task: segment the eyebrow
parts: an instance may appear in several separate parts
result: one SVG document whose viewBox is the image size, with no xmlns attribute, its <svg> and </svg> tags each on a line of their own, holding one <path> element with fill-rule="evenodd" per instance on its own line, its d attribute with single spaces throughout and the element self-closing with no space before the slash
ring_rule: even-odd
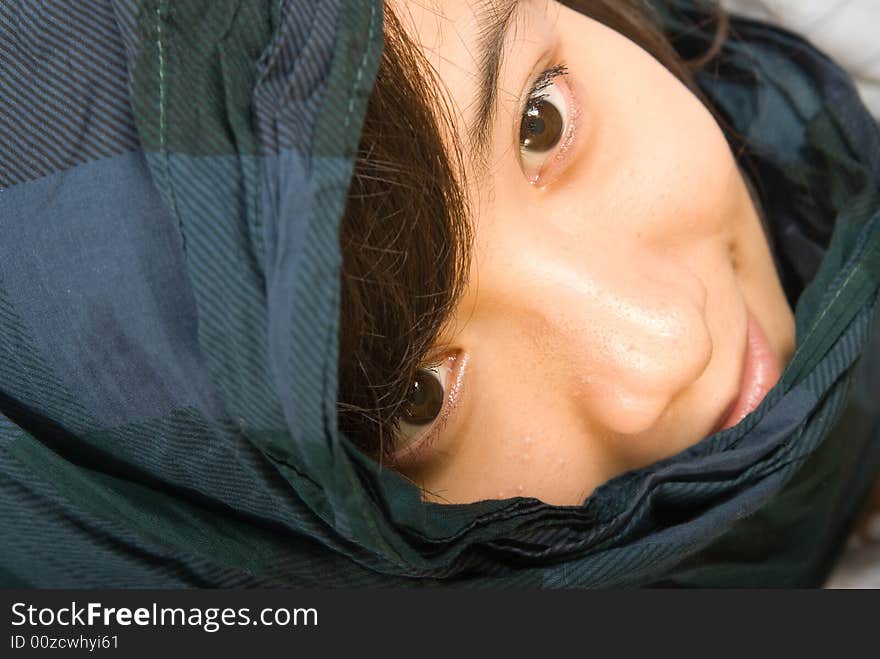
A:
<svg viewBox="0 0 880 659">
<path fill-rule="evenodd" d="M 480 162 L 484 161 L 491 133 L 498 93 L 498 82 L 504 58 L 504 50 L 508 31 L 513 23 L 519 9 L 526 0 L 481 0 L 481 6 L 475 11 L 478 23 L 477 32 L 477 60 L 479 64 L 480 85 L 477 97 L 477 108 L 475 118 L 469 130 L 469 139 L 472 155 Z"/>
</svg>

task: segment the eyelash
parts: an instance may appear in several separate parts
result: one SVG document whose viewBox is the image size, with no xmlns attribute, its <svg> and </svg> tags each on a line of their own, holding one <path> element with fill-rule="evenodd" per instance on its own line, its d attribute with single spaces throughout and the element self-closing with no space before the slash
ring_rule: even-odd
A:
<svg viewBox="0 0 880 659">
<path fill-rule="evenodd" d="M 579 109 L 569 84 L 560 88 L 561 92 L 566 98 L 566 114 L 567 118 L 563 133 L 556 147 L 549 154 L 537 173 L 533 176 L 526 176 L 530 183 L 539 187 L 543 187 L 556 179 L 557 164 L 563 162 L 566 155 L 574 142 L 579 115 Z M 565 63 L 561 63 L 544 70 L 536 78 L 520 110 L 520 124 L 525 118 L 528 112 L 534 108 L 537 102 L 549 96 L 547 93 L 541 93 L 551 85 L 555 80 L 570 73 Z M 517 138 L 518 152 L 522 153 L 522 145 Z M 516 125 L 518 137 L 520 125 Z M 522 154 L 519 161 L 522 167 Z"/>
<path fill-rule="evenodd" d="M 460 403 L 461 375 L 468 358 L 460 353 L 456 358 L 457 365 L 454 370 L 455 375 L 448 387 L 448 391 L 444 390 L 444 402 L 440 413 L 429 429 L 425 431 L 424 435 L 418 439 L 400 453 L 397 460 L 410 461 L 418 461 L 421 456 L 428 452 L 444 431 L 453 413 Z M 425 369 L 432 370 L 440 367 L 444 360 L 420 367 Z"/>
<path fill-rule="evenodd" d="M 559 64 L 543 71 L 538 77 L 532 87 L 528 95 L 525 108 L 523 108 L 523 115 L 527 111 L 530 105 L 536 101 L 547 95 L 538 96 L 537 94 L 547 88 L 552 81 L 556 78 L 563 75 L 568 75 L 568 67 L 564 64 Z"/>
<path fill-rule="evenodd" d="M 444 404 L 440 414 L 422 438 L 417 440 L 405 454 L 407 458 L 416 459 L 424 453 L 430 450 L 442 433 L 448 424 L 451 413 L 455 405 L 450 400 L 451 393 L 445 395 Z"/>
</svg>

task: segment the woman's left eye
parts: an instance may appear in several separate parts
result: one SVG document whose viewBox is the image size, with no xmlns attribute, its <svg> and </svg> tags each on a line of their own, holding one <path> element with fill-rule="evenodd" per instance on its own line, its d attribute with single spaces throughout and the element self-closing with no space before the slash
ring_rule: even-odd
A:
<svg viewBox="0 0 880 659">
<path fill-rule="evenodd" d="M 411 385 L 408 396 L 398 420 L 398 431 L 396 441 L 396 450 L 400 452 L 418 443 L 433 427 L 440 419 L 447 402 L 448 390 L 451 385 L 450 375 L 455 359 L 449 356 L 438 364 L 418 369 Z"/>
<path fill-rule="evenodd" d="M 547 70 L 541 74 L 530 93 L 521 119 L 519 136 L 521 165 L 528 179 L 534 184 L 538 181 L 549 157 L 560 145 L 567 142 L 570 129 L 570 111 L 567 96 L 554 79 L 567 73 L 565 66 L 558 66 Z"/>
</svg>

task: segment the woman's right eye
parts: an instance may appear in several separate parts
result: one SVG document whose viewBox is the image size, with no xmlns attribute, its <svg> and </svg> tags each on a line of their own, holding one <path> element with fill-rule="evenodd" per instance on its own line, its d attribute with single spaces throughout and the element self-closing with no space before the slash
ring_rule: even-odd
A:
<svg viewBox="0 0 880 659">
<path fill-rule="evenodd" d="M 569 103 L 566 95 L 554 80 L 568 72 L 564 66 L 557 66 L 542 73 L 530 93 L 520 121 L 519 141 L 521 166 L 527 178 L 533 183 L 537 183 L 547 161 L 560 146 L 564 148 L 571 121 Z"/>
<path fill-rule="evenodd" d="M 397 442 L 398 451 L 412 445 L 428 431 L 443 412 L 446 401 L 446 389 L 451 368 L 449 358 L 438 365 L 422 368 L 417 371 L 410 388 L 408 396 L 398 420 L 399 428 Z"/>
</svg>

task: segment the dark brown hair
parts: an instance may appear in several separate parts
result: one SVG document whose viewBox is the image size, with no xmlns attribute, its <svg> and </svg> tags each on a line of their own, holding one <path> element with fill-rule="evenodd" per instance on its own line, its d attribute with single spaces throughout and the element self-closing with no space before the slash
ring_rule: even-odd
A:
<svg viewBox="0 0 880 659">
<path fill-rule="evenodd" d="M 340 233 L 342 255 L 339 364 L 338 369 L 338 417 L 340 430 L 361 449 L 378 460 L 393 463 L 393 442 L 398 422 L 418 369 L 423 365 L 466 283 L 471 251 L 470 215 L 462 178 L 463 162 L 442 84 L 386 3 L 384 18 L 384 47 L 373 91 L 369 101 Z M 639 0 L 566 0 L 562 3 L 612 28 L 648 51 L 705 102 L 691 74 L 714 56 L 724 37 L 727 22 L 720 8 L 714 15 L 716 42 L 700 61 L 685 63 L 663 34 L 651 3 Z M 452 136 L 453 144 L 445 143 L 443 135 Z"/>
</svg>

